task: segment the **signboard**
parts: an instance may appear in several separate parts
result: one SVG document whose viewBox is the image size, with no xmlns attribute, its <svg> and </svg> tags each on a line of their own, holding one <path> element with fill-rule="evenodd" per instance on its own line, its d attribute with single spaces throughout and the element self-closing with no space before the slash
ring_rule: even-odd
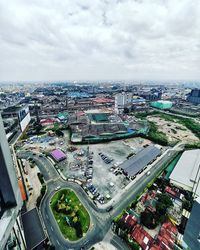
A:
<svg viewBox="0 0 200 250">
<path fill-rule="evenodd" d="M 31 119 L 29 109 L 29 107 L 27 107 L 23 108 L 23 109 L 19 111 L 18 116 L 19 121 L 21 130 L 23 132 L 25 130 Z"/>
</svg>

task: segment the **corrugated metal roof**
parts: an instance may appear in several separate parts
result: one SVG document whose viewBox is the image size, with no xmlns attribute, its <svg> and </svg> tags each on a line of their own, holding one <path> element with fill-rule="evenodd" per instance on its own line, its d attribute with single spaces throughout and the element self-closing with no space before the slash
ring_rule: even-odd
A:
<svg viewBox="0 0 200 250">
<path fill-rule="evenodd" d="M 200 149 L 196 149 L 194 150 L 189 150 L 184 152 L 181 157 L 173 171 L 170 176 L 170 180 L 174 181 L 187 186 L 192 189 L 198 170 L 200 163 Z M 200 185 L 199 185 L 196 192 L 199 197 L 200 195 Z M 199 174 L 196 180 L 200 177 L 200 172 L 199 170 Z"/>
<path fill-rule="evenodd" d="M 153 160 L 161 153 L 160 149 L 159 149 L 153 145 L 149 145 L 149 146 L 143 149 L 136 154 L 138 155 L 133 156 L 123 163 L 122 163 L 120 167 L 130 176 L 134 176 L 135 175 L 141 170 L 149 163 Z"/>
</svg>

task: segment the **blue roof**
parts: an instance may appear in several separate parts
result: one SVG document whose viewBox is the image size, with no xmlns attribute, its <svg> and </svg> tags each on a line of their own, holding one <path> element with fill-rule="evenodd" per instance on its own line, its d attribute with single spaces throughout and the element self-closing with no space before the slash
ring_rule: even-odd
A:
<svg viewBox="0 0 200 250">
<path fill-rule="evenodd" d="M 146 102 L 146 100 L 142 98 L 140 99 L 133 99 L 132 102 L 135 103 L 142 102 Z"/>
<path fill-rule="evenodd" d="M 136 131 L 130 128 L 129 127 L 127 131 L 129 132 L 127 133 L 134 133 L 132 132 Z"/>
</svg>

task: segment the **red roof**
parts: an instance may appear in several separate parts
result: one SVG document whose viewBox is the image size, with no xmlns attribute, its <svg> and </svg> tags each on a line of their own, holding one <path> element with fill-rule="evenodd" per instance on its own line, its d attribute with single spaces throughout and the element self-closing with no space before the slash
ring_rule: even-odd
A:
<svg viewBox="0 0 200 250">
<path fill-rule="evenodd" d="M 54 119 L 43 119 L 39 122 L 41 122 L 41 124 L 54 124 L 56 120 Z"/>
<path fill-rule="evenodd" d="M 172 188 L 168 186 L 165 188 L 165 192 L 169 193 L 170 194 L 175 197 L 179 197 L 179 194 L 172 189 Z"/>
<path fill-rule="evenodd" d="M 94 102 L 99 103 L 110 103 L 114 102 L 114 100 L 109 98 L 98 98 L 94 99 Z"/>
<path fill-rule="evenodd" d="M 79 117 L 85 115 L 85 112 L 81 111 L 77 111 L 79 112 L 76 112 L 76 115 Z"/>
<path fill-rule="evenodd" d="M 151 247 L 150 250 L 160 250 L 160 247 L 157 245 L 155 245 Z"/>
<path fill-rule="evenodd" d="M 122 221 L 125 223 L 127 227 L 131 227 L 132 228 L 137 222 L 137 218 L 132 214 L 126 215 L 128 214 L 124 214 L 123 218 L 122 216 Z"/>
<path fill-rule="evenodd" d="M 131 235 L 132 239 L 136 241 L 144 250 L 149 249 L 150 246 L 153 242 L 153 238 L 145 231 L 141 225 L 137 224 L 134 229 Z"/>
<path fill-rule="evenodd" d="M 174 245 L 176 238 L 176 236 L 178 232 L 176 226 L 175 226 L 169 221 L 165 223 L 164 223 L 161 228 L 159 234 L 157 238 L 156 243 L 153 247 L 158 247 L 159 250 L 160 249 L 167 250 L 171 250 L 174 249 Z M 149 250 L 156 250 L 157 248 L 153 249 L 152 248 Z"/>
</svg>

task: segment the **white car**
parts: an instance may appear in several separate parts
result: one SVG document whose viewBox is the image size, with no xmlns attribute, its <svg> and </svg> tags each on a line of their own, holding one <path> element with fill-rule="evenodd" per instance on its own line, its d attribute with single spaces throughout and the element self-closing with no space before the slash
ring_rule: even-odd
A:
<svg viewBox="0 0 200 250">
<path fill-rule="evenodd" d="M 149 171 L 145 174 L 148 176 L 152 173 Z"/>
<path fill-rule="evenodd" d="M 57 191 L 62 187 L 59 186 L 58 185 L 55 189 L 55 191 Z"/>
</svg>

